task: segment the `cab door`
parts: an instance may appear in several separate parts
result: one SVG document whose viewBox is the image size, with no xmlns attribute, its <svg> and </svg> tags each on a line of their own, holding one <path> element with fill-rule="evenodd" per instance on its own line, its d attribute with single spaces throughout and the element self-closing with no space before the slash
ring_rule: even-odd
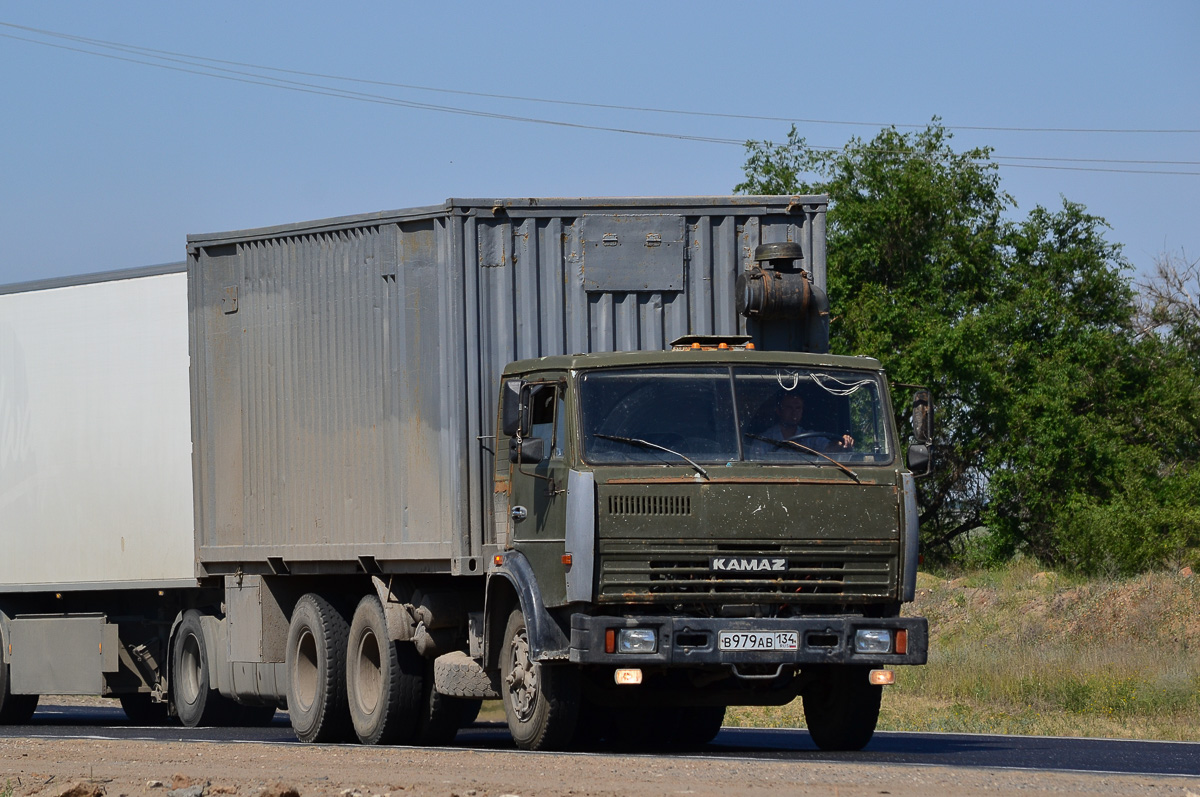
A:
<svg viewBox="0 0 1200 797">
<path fill-rule="evenodd" d="M 517 443 L 510 450 L 510 518 L 513 546 L 525 556 L 533 567 L 546 605 L 561 605 L 566 602 L 565 567 L 562 560 L 566 549 L 565 537 L 568 469 L 565 459 L 567 434 L 566 385 L 565 377 L 549 375 L 525 383 L 522 388 L 521 404 L 523 411 Z M 535 460 L 528 454 L 540 447 L 541 456 Z M 518 456 L 518 449 L 526 454 Z"/>
</svg>

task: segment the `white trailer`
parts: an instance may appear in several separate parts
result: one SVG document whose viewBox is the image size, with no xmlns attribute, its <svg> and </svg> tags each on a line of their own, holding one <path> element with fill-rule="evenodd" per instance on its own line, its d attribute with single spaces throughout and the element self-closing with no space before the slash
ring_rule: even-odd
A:
<svg viewBox="0 0 1200 797">
<path fill-rule="evenodd" d="M 153 643 L 163 622 L 169 627 L 179 606 L 199 598 L 194 552 L 186 273 L 183 263 L 0 288 L 0 541 L 0 629 L 5 667 L 0 667 L 0 718 L 17 719 L 35 710 L 38 694 L 104 694 L 120 697 L 132 715 L 152 708 L 153 668 L 163 652 Z"/>
</svg>

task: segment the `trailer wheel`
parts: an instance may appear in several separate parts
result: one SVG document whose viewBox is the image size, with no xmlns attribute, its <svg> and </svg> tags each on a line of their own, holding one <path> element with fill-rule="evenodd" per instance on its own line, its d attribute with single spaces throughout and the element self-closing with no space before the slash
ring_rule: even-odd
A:
<svg viewBox="0 0 1200 797">
<path fill-rule="evenodd" d="M 189 610 L 184 615 L 178 629 L 172 657 L 172 695 L 179 720 L 187 727 L 226 725 L 237 708 L 237 704 L 221 695 L 212 685 L 213 680 L 209 668 L 207 649 L 200 613 L 195 610 Z"/>
<path fill-rule="evenodd" d="M 36 710 L 39 699 L 39 695 L 15 695 L 10 692 L 10 665 L 0 660 L 0 725 L 21 725 L 29 722 Z M 3 633 L 0 631 L 0 646 L 4 645 Z"/>
<path fill-rule="evenodd" d="M 872 738 L 877 722 L 881 703 L 882 687 L 870 683 L 868 679 L 869 667 L 842 666 L 825 669 L 815 682 L 805 689 L 802 696 L 805 717 L 810 735 L 819 749 L 831 751 L 857 751 L 866 746 Z"/>
<path fill-rule="evenodd" d="M 348 628 L 345 618 L 325 599 L 309 592 L 300 598 L 293 612 L 289 628 L 285 664 L 288 676 L 287 703 L 292 726 L 299 740 L 305 742 L 339 741 L 347 737 L 351 728 L 346 689 L 346 659 Z"/>
<path fill-rule="evenodd" d="M 517 747 L 529 750 L 566 750 L 572 743 L 577 724 L 580 698 L 579 672 L 566 665 L 552 665 L 535 661 L 531 657 L 527 626 L 520 608 L 514 610 L 508 619 L 501 656 L 501 689 L 509 728 Z"/>
<path fill-rule="evenodd" d="M 346 681 L 350 715 L 357 738 L 364 744 L 382 744 L 411 743 L 415 738 L 421 713 L 424 661 L 410 642 L 393 642 L 389 637 L 384 609 L 376 596 L 368 595 L 359 602 L 349 629 Z"/>
</svg>

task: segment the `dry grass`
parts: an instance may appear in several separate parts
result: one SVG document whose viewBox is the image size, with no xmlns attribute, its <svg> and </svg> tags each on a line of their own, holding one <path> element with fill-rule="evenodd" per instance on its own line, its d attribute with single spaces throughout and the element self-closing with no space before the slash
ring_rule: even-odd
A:
<svg viewBox="0 0 1200 797">
<path fill-rule="evenodd" d="M 1082 581 L 1039 570 L 1029 562 L 1019 562 L 1001 570 L 974 572 L 951 578 L 920 574 L 917 599 L 907 612 L 926 616 L 930 622 L 930 660 L 927 666 L 899 670 L 896 685 L 886 690 L 879 728 L 891 730 L 924 730 L 1189 740 L 1200 739 L 1200 578 L 1171 573 L 1155 573 L 1124 580 Z M 727 713 L 726 724 L 778 727 L 804 726 L 803 712 L 798 701 L 780 708 L 734 708 Z"/>
</svg>

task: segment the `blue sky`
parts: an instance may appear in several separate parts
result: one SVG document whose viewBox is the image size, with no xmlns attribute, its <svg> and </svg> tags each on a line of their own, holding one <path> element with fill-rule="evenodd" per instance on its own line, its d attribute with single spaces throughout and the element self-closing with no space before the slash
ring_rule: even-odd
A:
<svg viewBox="0 0 1200 797">
<path fill-rule="evenodd" d="M 1004 167 L 1000 173 L 1022 216 L 1038 203 L 1056 209 L 1064 196 L 1108 220 L 1131 263 L 1144 271 L 1163 250 L 1200 254 L 1200 2 L 813 3 L 625 2 L 591 3 L 314 3 L 0 2 L 0 23 L 226 61 L 464 92 L 696 112 L 875 124 L 798 124 L 811 144 L 839 146 L 855 135 L 870 138 L 882 124 L 921 125 L 937 114 L 954 130 L 956 147 L 991 145 L 998 158 L 1094 159 L 1106 162 L 1019 161 L 1028 166 L 1070 166 L 1090 171 Z M 115 51 L 0 25 L 0 284 L 182 260 L 187 235 L 430 204 L 454 197 L 723 194 L 742 178 L 740 145 L 620 133 L 467 115 L 289 91 L 159 68 L 64 49 Z M 349 83 L 278 73 L 285 79 L 477 112 L 733 141 L 786 138 L 788 122 L 616 110 Z M 979 131 L 970 127 L 1186 130 L 1170 133 Z"/>
</svg>

